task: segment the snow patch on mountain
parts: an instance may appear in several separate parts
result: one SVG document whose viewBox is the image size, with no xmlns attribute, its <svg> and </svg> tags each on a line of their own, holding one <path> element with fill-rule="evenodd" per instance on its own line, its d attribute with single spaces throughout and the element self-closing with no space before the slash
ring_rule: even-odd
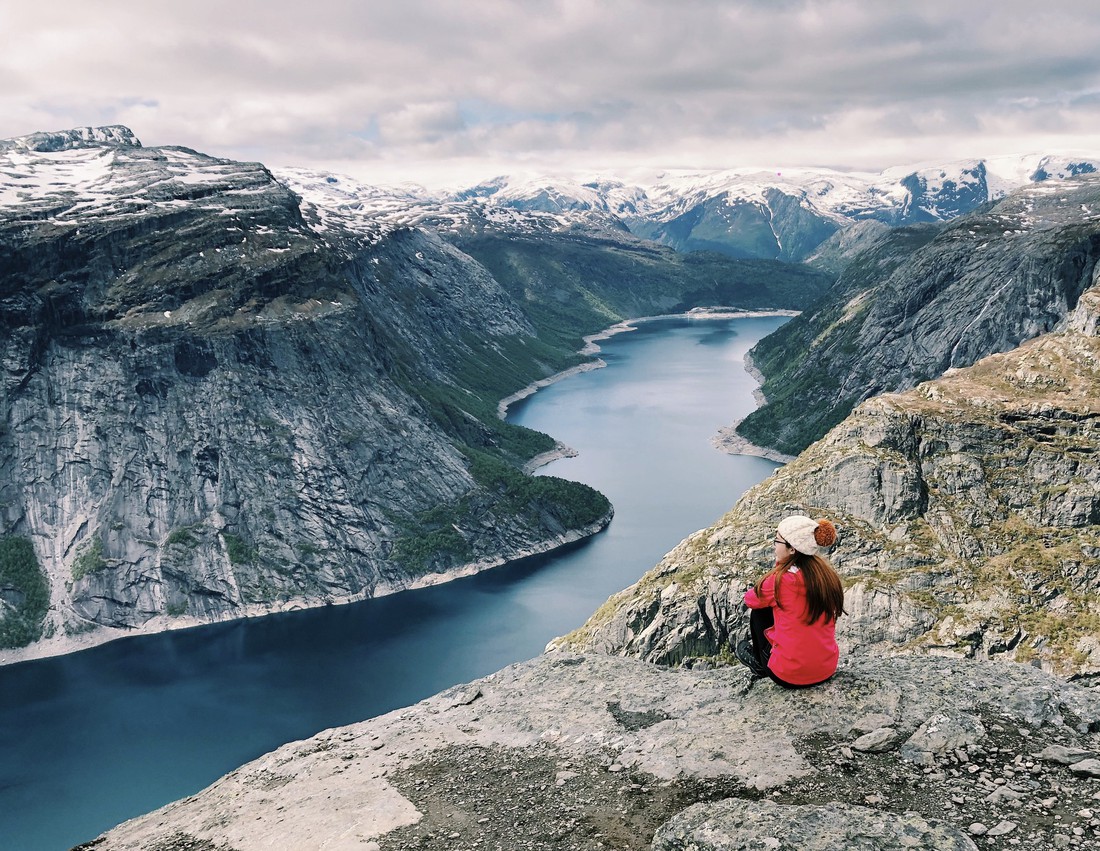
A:
<svg viewBox="0 0 1100 851">
<path fill-rule="evenodd" d="M 231 216 L 241 207 L 250 207 L 249 196 L 268 192 L 274 185 L 268 172 L 259 165 L 210 157 L 185 148 L 169 147 L 143 148 L 130 133 L 113 132 L 118 128 L 96 128 L 99 132 L 88 133 L 86 128 L 66 134 L 38 134 L 0 143 L 0 210 L 9 220 L 48 221 L 77 224 L 84 217 L 131 216 L 151 210 L 185 206 L 206 206 Z M 57 144 L 23 143 L 40 136 L 65 137 Z"/>
<path fill-rule="evenodd" d="M 874 220 L 894 225 L 925 221 L 946 221 L 1024 186 L 1060 181 L 1100 170 L 1100 157 L 1082 152 L 1058 152 L 899 166 L 877 173 L 810 168 L 651 171 L 644 174 L 519 174 L 498 176 L 462 190 L 431 192 L 417 184 L 367 185 L 351 177 L 298 167 L 273 170 L 274 177 L 300 197 L 304 218 L 317 230 L 350 232 L 371 242 L 400 227 L 426 227 L 446 233 L 475 233 L 488 229 L 530 234 L 581 231 L 656 239 L 683 250 L 701 247 L 746 256 L 801 260 L 830 233 L 859 221 Z M 117 212 L 137 212 L 148 206 L 170 206 L 208 194 L 224 204 L 228 195 L 215 191 L 243 171 L 257 171 L 256 180 L 230 188 L 229 195 L 263 191 L 268 172 L 260 166 L 217 159 L 181 147 L 144 148 L 129 128 L 113 125 L 34 134 L 0 142 L 0 209 L 22 208 L 19 215 L 37 219 Z"/>
</svg>

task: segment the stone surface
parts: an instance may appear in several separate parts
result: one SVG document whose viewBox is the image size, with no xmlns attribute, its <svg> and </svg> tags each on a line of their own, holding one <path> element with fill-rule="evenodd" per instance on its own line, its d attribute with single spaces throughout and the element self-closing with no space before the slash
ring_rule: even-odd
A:
<svg viewBox="0 0 1100 851">
<path fill-rule="evenodd" d="M 115 829 L 88 846 L 101 851 L 137 851 L 179 835 L 234 851 L 272 847 L 353 848 L 373 840 L 388 851 L 482 848 L 510 851 L 518 847 L 546 849 L 648 848 L 656 833 L 666 844 L 704 824 L 716 842 L 748 834 L 728 817 L 733 812 L 805 821 L 807 843 L 842 836 L 867 842 L 957 842 L 973 822 L 1015 821 L 1021 849 L 1045 850 L 1092 800 L 1095 784 L 1052 762 L 1027 777 L 1029 799 L 1058 794 L 1052 810 L 986 799 L 997 773 L 1027 747 L 1093 747 L 1100 724 L 1100 695 L 1022 666 L 916 657 L 846 659 L 838 676 L 823 686 L 791 693 L 766 680 L 754 681 L 738 666 L 698 670 L 662 668 L 632 659 L 552 653 L 511 667 L 469 685 L 458 686 L 407 709 L 291 744 L 244 766 L 200 793 Z M 906 738 L 937 726 L 961 705 L 982 722 L 988 735 L 970 746 L 971 776 L 952 752 L 939 755 L 931 772 L 896 753 L 846 753 L 853 718 L 886 714 Z M 1041 698 L 1045 716 L 1025 718 L 1019 711 Z M 785 838 L 761 829 L 752 841 Z M 1088 841 L 1100 839 L 1089 822 L 1084 823 Z"/>
<path fill-rule="evenodd" d="M 903 759 L 927 763 L 932 763 L 936 757 L 958 749 L 977 744 L 985 738 L 986 731 L 980 720 L 976 716 L 954 710 L 950 710 L 932 715 L 905 742 L 899 751 Z"/>
<path fill-rule="evenodd" d="M 1090 758 L 1071 764 L 1068 769 L 1074 774 L 1087 777 L 1093 777 L 1100 778 L 1100 759 Z"/>
<path fill-rule="evenodd" d="M 1080 748 L 1069 748 L 1058 745 L 1052 745 L 1035 754 L 1034 758 L 1064 765 L 1070 765 L 1097 756 L 1093 751 Z"/>
<path fill-rule="evenodd" d="M 976 851 L 977 846 L 958 828 L 908 813 L 884 817 L 881 812 L 866 808 L 832 803 L 820 806 L 778 805 L 769 801 L 728 800 L 712 804 L 698 804 L 679 814 L 659 829 L 652 844 L 654 851 L 753 851 L 757 849 L 776 849 L 780 851 L 847 851 L 852 848 L 882 851 Z"/>
<path fill-rule="evenodd" d="M 880 728 L 861 736 L 850 744 L 851 750 L 873 753 L 888 750 L 894 746 L 898 739 L 898 732 L 889 728 Z"/>
</svg>

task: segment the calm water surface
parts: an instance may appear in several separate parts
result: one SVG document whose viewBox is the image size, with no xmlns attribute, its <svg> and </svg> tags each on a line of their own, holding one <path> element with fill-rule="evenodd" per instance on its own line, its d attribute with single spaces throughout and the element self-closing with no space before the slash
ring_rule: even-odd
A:
<svg viewBox="0 0 1100 851">
<path fill-rule="evenodd" d="M 511 407 L 509 420 L 549 433 L 581 452 L 577 458 L 557 460 L 540 472 L 589 483 L 611 498 L 617 513 L 608 531 L 571 548 L 444 585 L 361 603 L 118 641 L 70 656 L 0 667 L 0 848 L 27 851 L 67 849 L 125 820 L 197 791 L 232 769 L 281 745 L 331 727 L 364 720 L 538 654 L 549 640 L 580 625 L 608 596 L 634 582 L 685 536 L 710 524 L 777 465 L 763 459 L 723 455 L 708 443 L 717 429 L 752 410 L 754 382 L 744 371 L 743 355 L 757 340 L 787 321 L 783 316 L 729 320 L 666 319 L 647 323 L 602 344 L 608 368 L 570 377 Z"/>
</svg>

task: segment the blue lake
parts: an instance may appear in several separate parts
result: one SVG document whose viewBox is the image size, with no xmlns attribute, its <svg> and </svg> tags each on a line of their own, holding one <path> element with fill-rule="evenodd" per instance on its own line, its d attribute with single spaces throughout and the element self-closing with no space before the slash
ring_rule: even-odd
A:
<svg viewBox="0 0 1100 851">
<path fill-rule="evenodd" d="M 580 625 L 607 597 L 634 582 L 689 533 L 709 525 L 778 465 L 758 457 L 723 455 L 709 444 L 714 432 L 754 409 L 754 382 L 744 369 L 743 356 L 755 342 L 787 321 L 784 316 L 725 319 L 648 321 L 601 344 L 607 368 L 569 377 L 511 406 L 509 420 L 546 432 L 580 452 L 578 457 L 554 461 L 539 472 L 590 483 L 611 498 L 617 514 L 606 532 L 566 549 L 435 587 L 359 603 L 118 641 L 76 654 L 0 668 L 0 847 L 28 851 L 57 851 L 91 839 L 122 821 L 196 792 L 230 770 L 285 743 L 411 704 L 455 683 L 471 680 L 540 653 L 549 640 Z"/>
</svg>

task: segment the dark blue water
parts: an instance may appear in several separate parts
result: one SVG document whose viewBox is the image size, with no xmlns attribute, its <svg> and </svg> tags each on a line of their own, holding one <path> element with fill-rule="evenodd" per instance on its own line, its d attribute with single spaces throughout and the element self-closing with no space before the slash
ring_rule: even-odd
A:
<svg viewBox="0 0 1100 851">
<path fill-rule="evenodd" d="M 513 406 L 509 419 L 551 434 L 579 451 L 580 457 L 553 462 L 541 471 L 589 483 L 609 496 L 617 513 L 607 532 L 553 555 L 538 557 L 448 584 L 357 604 L 123 640 L 73 655 L 0 668 L 0 849 L 55 851 L 89 840 L 115 824 L 197 791 L 241 764 L 292 740 L 408 705 L 451 685 L 476 678 L 541 652 L 547 641 L 580 625 L 607 597 L 638 579 L 686 535 L 717 520 L 745 491 L 777 466 L 763 459 L 723 455 L 708 444 L 715 430 L 752 410 L 754 383 L 743 369 L 743 356 L 753 343 L 782 324 L 784 317 L 759 317 L 733 320 L 648 322 L 603 344 L 607 368 L 566 379 Z"/>
</svg>

